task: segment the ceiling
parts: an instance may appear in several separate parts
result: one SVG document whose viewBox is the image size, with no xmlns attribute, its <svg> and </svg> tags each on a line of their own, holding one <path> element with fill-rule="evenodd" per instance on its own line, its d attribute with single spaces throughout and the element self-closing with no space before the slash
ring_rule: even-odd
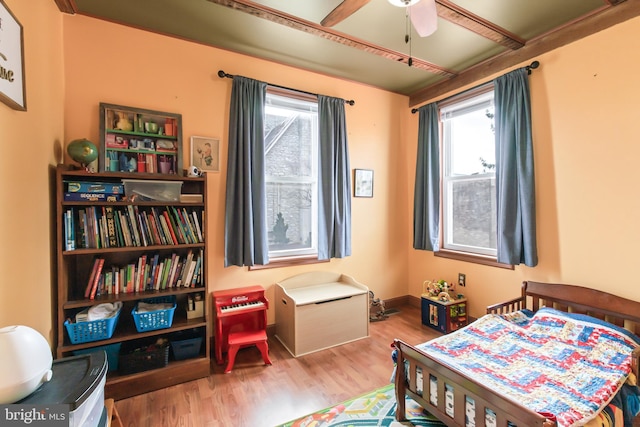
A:
<svg viewBox="0 0 640 427">
<path fill-rule="evenodd" d="M 322 26 L 320 21 L 343 1 L 336 0 L 54 0 L 61 12 L 81 14 L 204 44 L 374 86 L 410 97 L 411 106 L 509 67 L 528 61 L 545 52 L 636 16 L 640 15 L 640 0 L 436 0 L 438 29 L 431 36 L 420 37 L 410 24 L 410 42 L 406 44 L 407 22 L 406 8 L 393 6 L 386 0 L 347 0 L 365 4 L 361 8 L 332 27 Z M 225 69 L 226 73 L 247 75 L 243 70 Z"/>
</svg>

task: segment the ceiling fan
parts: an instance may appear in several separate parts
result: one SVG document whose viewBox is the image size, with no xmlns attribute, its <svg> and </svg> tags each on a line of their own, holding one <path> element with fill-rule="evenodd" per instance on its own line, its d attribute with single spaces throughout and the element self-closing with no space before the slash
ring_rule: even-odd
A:
<svg viewBox="0 0 640 427">
<path fill-rule="evenodd" d="M 435 0 L 387 0 L 393 5 L 399 7 L 405 7 L 412 24 L 416 31 L 421 37 L 425 37 L 433 33 L 437 28 L 437 13 Z M 366 4 L 371 0 L 343 0 L 340 4 L 327 15 L 321 22 L 321 26 L 332 27 L 350 16 Z"/>
</svg>

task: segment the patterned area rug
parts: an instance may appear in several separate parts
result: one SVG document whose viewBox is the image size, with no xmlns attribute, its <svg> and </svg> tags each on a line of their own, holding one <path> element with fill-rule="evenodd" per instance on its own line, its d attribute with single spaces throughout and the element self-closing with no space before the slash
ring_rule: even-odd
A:
<svg viewBox="0 0 640 427">
<path fill-rule="evenodd" d="M 283 424 L 277 427 L 300 427 L 311 426 L 315 427 L 338 426 L 352 427 L 367 426 L 388 427 L 409 425 L 418 426 L 445 426 L 410 398 L 406 398 L 406 413 L 409 423 L 398 423 L 395 419 L 396 404 L 394 387 L 392 383 L 381 388 L 317 412 Z"/>
</svg>

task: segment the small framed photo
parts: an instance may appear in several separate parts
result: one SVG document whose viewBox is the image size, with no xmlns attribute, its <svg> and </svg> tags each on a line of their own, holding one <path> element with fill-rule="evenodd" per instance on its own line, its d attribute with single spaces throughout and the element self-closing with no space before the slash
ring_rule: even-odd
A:
<svg viewBox="0 0 640 427">
<path fill-rule="evenodd" d="M 191 139 L 191 144 L 190 165 L 196 167 L 205 172 L 220 172 L 219 143 L 219 139 L 210 137 L 192 136 Z"/>
<path fill-rule="evenodd" d="M 363 169 L 354 169 L 354 197 L 373 197 L 373 170 Z"/>
</svg>

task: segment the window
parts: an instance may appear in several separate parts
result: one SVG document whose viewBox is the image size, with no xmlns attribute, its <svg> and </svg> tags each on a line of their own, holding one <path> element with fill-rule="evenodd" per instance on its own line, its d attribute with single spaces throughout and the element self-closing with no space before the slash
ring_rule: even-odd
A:
<svg viewBox="0 0 640 427">
<path fill-rule="evenodd" d="M 459 251 L 479 255 L 495 257 L 497 245 L 497 222 L 495 172 L 495 141 L 494 128 L 493 85 L 481 92 L 442 105 L 440 111 L 443 126 L 442 175 L 442 247 L 446 250 Z"/>
<path fill-rule="evenodd" d="M 267 90 L 265 110 L 265 137 L 267 220 L 270 259 L 309 255 L 317 256 L 318 188 L 317 182 L 318 170 L 318 123 L 317 102 L 314 97 L 304 97 L 298 94 L 289 95 Z"/>
</svg>

